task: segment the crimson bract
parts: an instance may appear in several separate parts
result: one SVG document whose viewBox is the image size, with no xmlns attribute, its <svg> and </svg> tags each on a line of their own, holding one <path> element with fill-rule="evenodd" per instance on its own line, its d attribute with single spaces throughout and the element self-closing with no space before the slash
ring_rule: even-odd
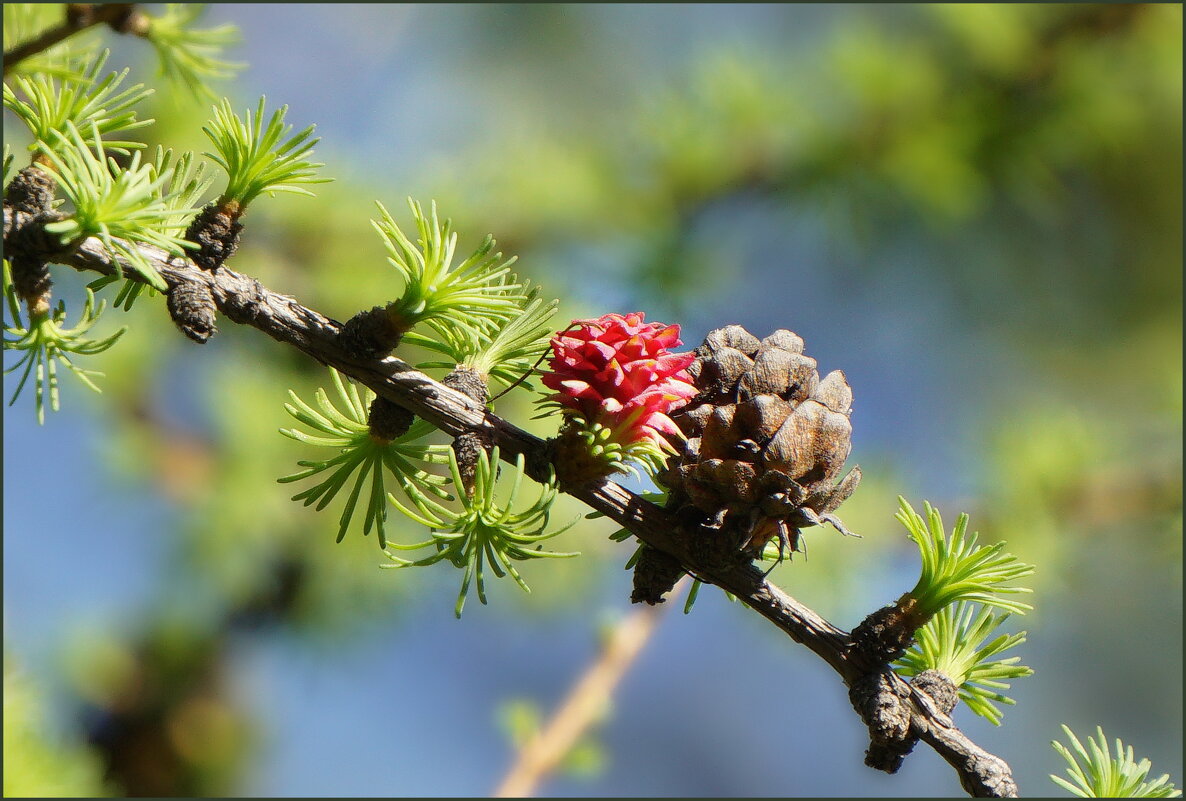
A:
<svg viewBox="0 0 1186 801">
<path fill-rule="evenodd" d="M 578 320 L 551 340 L 553 355 L 541 382 L 556 393 L 547 400 L 563 408 L 571 426 L 577 422 L 591 445 L 600 446 L 610 461 L 661 461 L 663 453 L 675 451 L 666 438 L 683 436 L 668 415 L 698 393 L 685 369 L 696 359 L 693 353 L 672 353 L 670 349 L 680 345 L 679 326 L 645 322 L 645 313 L 638 312 L 625 315 L 610 313 L 595 319 Z M 617 463 L 604 473 L 622 469 Z"/>
</svg>

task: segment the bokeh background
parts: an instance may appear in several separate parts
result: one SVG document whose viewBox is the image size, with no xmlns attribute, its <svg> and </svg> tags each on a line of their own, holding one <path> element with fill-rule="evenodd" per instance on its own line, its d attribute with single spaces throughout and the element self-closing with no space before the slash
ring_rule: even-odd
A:
<svg viewBox="0 0 1186 801">
<path fill-rule="evenodd" d="M 844 369 L 855 392 L 853 457 L 867 478 L 840 513 L 863 540 L 808 529 L 809 556 L 776 569 L 775 581 L 844 628 L 914 585 L 918 555 L 893 517 L 899 493 L 920 508 L 924 498 L 1036 566 L 1032 613 L 1008 625 L 1029 635 L 1017 652 L 1036 674 L 1016 682 L 1000 728 L 957 709 L 956 722 L 1013 766 L 1023 795 L 1061 793 L 1045 776 L 1065 767 L 1049 745 L 1065 722 L 1083 737 L 1100 725 L 1182 783 L 1182 10 L 1180 5 L 217 5 L 205 21 L 238 25 L 244 42 L 230 54 L 250 65 L 224 90 L 241 110 L 265 93 L 299 127 L 316 122 L 330 183 L 308 197 L 258 201 L 234 266 L 340 320 L 398 294 L 399 284 L 367 222 L 378 199 L 408 224 L 403 198 L 435 199 L 471 248 L 489 231 L 573 318 L 643 309 L 651 320 L 680 323 L 689 348 L 719 324 L 797 331 L 823 370 Z M 274 482 L 314 453 L 280 435 L 289 387 L 308 397 L 328 376 L 297 353 L 230 322 L 202 349 L 178 336 L 156 302 L 107 318 L 132 329 L 102 360 L 102 396 L 63 378 L 63 409 L 37 427 L 28 392 L 4 413 L 5 754 L 7 794 L 485 796 L 512 762 L 514 724 L 549 712 L 596 653 L 603 629 L 629 612 L 628 547 L 610 542 L 607 521 L 583 521 L 555 544 L 582 557 L 525 565 L 531 596 L 504 581 L 455 621 L 456 570 L 384 571 L 374 538 L 334 542 L 338 506 L 319 513 L 288 500 L 296 488 Z M 892 778 L 861 766 L 866 737 L 832 671 L 760 619 L 709 587 L 689 616 L 670 608 L 592 736 L 540 792 L 560 796 L 947 796 L 960 794 L 953 772 L 924 747 Z M 203 150 L 203 106 L 158 91 L 152 140 Z M 117 61 L 153 82 L 149 48 L 110 37 Z M 59 271 L 57 296 L 77 299 L 84 278 Z M 510 396 L 498 412 L 525 424 L 531 407 Z"/>
</svg>

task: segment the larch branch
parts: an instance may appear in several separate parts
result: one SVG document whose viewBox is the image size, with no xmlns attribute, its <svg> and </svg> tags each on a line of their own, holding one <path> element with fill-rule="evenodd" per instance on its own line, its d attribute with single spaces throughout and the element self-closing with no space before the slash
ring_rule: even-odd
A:
<svg viewBox="0 0 1186 801">
<path fill-rule="evenodd" d="M 528 474 L 539 481 L 546 478 L 549 467 L 546 442 L 496 416 L 474 400 L 439 383 L 394 356 L 379 360 L 355 357 L 336 340 L 342 324 L 299 303 L 296 299 L 270 291 L 257 280 L 224 267 L 208 273 L 187 259 L 172 256 L 154 247 L 140 244 L 139 249 L 171 286 L 181 282 L 201 282 L 208 286 L 220 312 L 235 323 L 251 326 L 358 381 L 383 397 L 406 408 L 453 437 L 470 431 L 487 435 L 508 463 L 523 453 Z M 607 478 L 568 492 L 630 531 L 643 542 L 678 559 L 689 574 L 730 592 L 797 642 L 802 643 L 829 664 L 849 686 L 885 666 L 863 663 L 848 632 L 835 626 L 769 582 L 758 567 L 747 563 L 724 568 L 707 562 L 689 547 L 687 538 L 678 536 L 679 524 L 669 513 Z M 1014 797 L 1018 792 L 1007 763 L 971 742 L 922 692 L 890 673 L 892 692 L 909 702 L 910 730 L 939 753 L 956 771 L 965 790 L 976 797 Z M 111 256 L 98 238 L 90 238 L 68 255 L 54 254 L 55 262 L 77 269 L 141 280 L 120 258 Z M 5 206 L 5 234 L 26 224 L 37 224 L 31 216 Z"/>
</svg>

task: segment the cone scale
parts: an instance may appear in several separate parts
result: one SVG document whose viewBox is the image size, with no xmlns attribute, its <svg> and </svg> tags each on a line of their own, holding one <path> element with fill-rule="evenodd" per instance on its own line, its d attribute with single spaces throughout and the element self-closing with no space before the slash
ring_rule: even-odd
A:
<svg viewBox="0 0 1186 801">
<path fill-rule="evenodd" d="M 761 340 L 736 324 L 710 332 L 687 368 L 699 393 L 672 416 L 685 438 L 679 451 L 656 478 L 671 491 L 669 509 L 693 508 L 730 536 L 751 556 L 758 556 L 773 537 L 790 550 L 798 549 L 799 528 L 827 522 L 848 533 L 832 513 L 860 483 L 859 467 L 839 479 L 851 448 L 852 392 L 841 370 L 820 378 L 813 359 L 803 354 L 803 339 L 783 328 Z"/>
</svg>

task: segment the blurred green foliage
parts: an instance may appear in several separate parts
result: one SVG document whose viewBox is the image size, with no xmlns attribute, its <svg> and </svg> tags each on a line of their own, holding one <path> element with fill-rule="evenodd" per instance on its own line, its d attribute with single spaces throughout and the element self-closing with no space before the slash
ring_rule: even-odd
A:
<svg viewBox="0 0 1186 801">
<path fill-rule="evenodd" d="M 99 757 L 88 749 L 53 736 L 46 726 L 46 709 L 41 688 L 37 687 L 31 677 L 6 658 L 4 672 L 4 742 L 3 753 L 5 765 L 3 785 L 4 797 L 93 797 L 106 794 Z"/>
</svg>

